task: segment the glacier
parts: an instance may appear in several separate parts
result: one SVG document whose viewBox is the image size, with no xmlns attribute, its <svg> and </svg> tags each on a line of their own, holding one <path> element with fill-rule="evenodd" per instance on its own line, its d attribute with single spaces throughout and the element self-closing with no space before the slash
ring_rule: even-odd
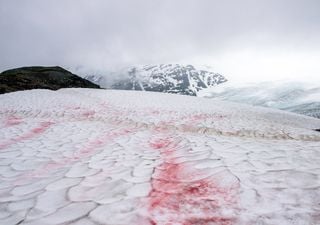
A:
<svg viewBox="0 0 320 225">
<path fill-rule="evenodd" d="M 239 84 L 232 82 L 222 84 L 216 87 L 200 91 L 199 96 L 202 97 L 214 98 L 216 99 L 248 104 L 253 105 L 274 108 L 288 111 L 318 118 L 320 118 L 320 86 L 316 83 L 304 82 L 282 81 L 275 82 L 247 83 L 246 82 Z"/>
</svg>

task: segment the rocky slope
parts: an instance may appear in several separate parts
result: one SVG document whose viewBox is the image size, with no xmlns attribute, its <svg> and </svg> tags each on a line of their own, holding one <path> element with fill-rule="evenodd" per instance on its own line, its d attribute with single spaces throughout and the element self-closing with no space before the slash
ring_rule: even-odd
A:
<svg viewBox="0 0 320 225">
<path fill-rule="evenodd" d="M 35 89 L 47 89 L 56 90 L 62 88 L 100 88 L 99 86 L 72 73 L 60 67 L 42 67 L 39 66 L 35 67 L 25 67 L 14 69 L 8 70 L 0 73 L 0 94 L 17 91 Z"/>
<path fill-rule="evenodd" d="M 119 79 L 108 85 L 111 89 L 132 90 L 137 90 L 159 92 L 172 93 L 196 96 L 200 90 L 215 86 L 228 80 L 225 77 L 217 73 L 204 70 L 200 70 L 191 65 L 184 66 L 179 64 L 162 64 L 158 65 L 149 65 L 132 67 L 118 74 Z M 85 78 L 104 87 L 107 87 L 106 77 L 98 76 L 86 76 Z"/>
</svg>

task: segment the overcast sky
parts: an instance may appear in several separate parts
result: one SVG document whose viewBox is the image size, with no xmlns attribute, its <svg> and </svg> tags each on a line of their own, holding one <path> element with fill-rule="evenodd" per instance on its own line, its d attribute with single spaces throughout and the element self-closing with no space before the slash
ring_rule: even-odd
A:
<svg viewBox="0 0 320 225">
<path fill-rule="evenodd" d="M 90 70 L 103 70 L 136 64 L 180 63 L 213 66 L 214 70 L 223 74 L 230 79 L 254 81 L 282 79 L 312 79 L 320 82 L 320 0 L 314 0 L 22 0 L 0 0 L 0 70 L 27 65 L 59 65 L 69 68 L 81 67 Z"/>
</svg>

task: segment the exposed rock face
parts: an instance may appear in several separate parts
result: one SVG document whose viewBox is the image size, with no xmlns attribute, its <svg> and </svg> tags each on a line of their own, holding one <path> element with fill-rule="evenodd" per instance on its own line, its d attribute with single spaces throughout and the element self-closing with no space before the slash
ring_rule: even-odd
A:
<svg viewBox="0 0 320 225">
<path fill-rule="evenodd" d="M 8 70 L 0 73 L 0 94 L 17 91 L 27 90 L 34 89 L 47 89 L 56 90 L 62 88 L 100 88 L 99 86 L 68 71 L 60 67 L 42 67 L 39 66 L 35 67 L 25 67 Z"/>
</svg>

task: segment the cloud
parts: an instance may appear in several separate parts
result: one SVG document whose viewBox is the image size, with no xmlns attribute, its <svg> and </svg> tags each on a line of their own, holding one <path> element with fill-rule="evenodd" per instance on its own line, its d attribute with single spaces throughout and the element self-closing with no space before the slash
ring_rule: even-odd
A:
<svg viewBox="0 0 320 225">
<path fill-rule="evenodd" d="M 141 0 L 65 0 L 61 1 L 49 0 L 30 0 L 26 1 L 12 0 L 1 0 L 0 5 L 0 70 L 26 65 L 60 65 L 72 68 L 78 66 L 101 70 L 133 64 L 164 63 L 171 62 L 210 64 L 219 69 L 221 73 L 225 72 L 232 77 L 246 77 L 248 72 L 251 77 L 259 77 L 259 71 L 267 70 L 271 75 L 280 73 L 291 77 L 292 69 L 302 57 L 306 61 L 310 57 L 310 63 L 320 58 L 320 48 L 319 44 L 320 20 L 318 13 L 320 2 L 316 0 L 263 0 L 259 1 L 251 0 Z M 273 58 L 287 63 L 280 68 L 271 69 L 273 63 L 260 63 Z M 317 66 L 312 64 L 312 73 L 318 74 L 320 70 Z M 303 71 L 304 67 L 310 68 L 309 62 L 305 66 L 300 64 L 299 71 Z M 251 66 L 257 64 L 263 68 L 258 68 Z"/>
</svg>

